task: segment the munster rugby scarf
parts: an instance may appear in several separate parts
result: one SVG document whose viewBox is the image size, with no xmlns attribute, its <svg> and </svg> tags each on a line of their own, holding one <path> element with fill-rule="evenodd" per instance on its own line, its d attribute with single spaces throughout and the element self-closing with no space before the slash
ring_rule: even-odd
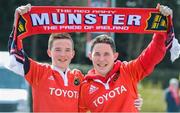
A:
<svg viewBox="0 0 180 113">
<path fill-rule="evenodd" d="M 31 11 L 21 16 L 19 15 L 17 16 L 17 20 L 15 23 L 15 30 L 14 37 L 20 40 L 28 36 L 36 34 L 46 34 L 64 32 L 106 32 L 129 33 L 137 33 L 142 34 L 162 32 L 168 32 L 169 36 L 169 41 L 166 43 L 171 52 L 171 60 L 173 61 L 179 57 L 180 53 L 180 46 L 177 40 L 174 35 L 174 32 L 170 16 L 168 17 L 162 16 L 157 9 L 153 8 L 103 8 L 81 7 L 76 7 L 56 6 L 32 6 Z M 22 46 L 20 43 L 18 48 L 21 48 Z M 171 26 L 169 31 L 167 26 Z"/>
</svg>

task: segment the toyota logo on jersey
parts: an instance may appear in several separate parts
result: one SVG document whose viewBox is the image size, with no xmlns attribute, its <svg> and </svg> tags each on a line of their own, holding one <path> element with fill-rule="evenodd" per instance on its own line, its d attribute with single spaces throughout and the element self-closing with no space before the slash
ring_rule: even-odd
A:
<svg viewBox="0 0 180 113">
<path fill-rule="evenodd" d="M 79 95 L 78 91 L 70 90 L 65 90 L 63 89 L 50 87 L 49 89 L 50 91 L 50 95 L 61 96 L 69 98 L 76 98 L 77 99 Z"/>
<path fill-rule="evenodd" d="M 117 87 L 110 91 L 109 92 L 97 97 L 93 102 L 93 103 L 97 108 L 99 104 L 100 105 L 104 103 L 104 102 L 110 100 L 108 99 L 114 98 L 119 95 L 120 95 L 125 92 L 127 92 L 127 90 L 124 85 L 120 85 L 122 86 Z"/>
</svg>

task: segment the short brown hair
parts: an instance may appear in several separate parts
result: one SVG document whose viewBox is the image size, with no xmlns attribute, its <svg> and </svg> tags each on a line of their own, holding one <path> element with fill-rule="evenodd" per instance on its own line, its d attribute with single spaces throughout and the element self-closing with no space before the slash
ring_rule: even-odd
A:
<svg viewBox="0 0 180 113">
<path fill-rule="evenodd" d="M 112 39 L 113 38 L 105 34 L 97 36 L 95 39 L 93 39 L 91 47 L 91 53 L 93 49 L 96 44 L 101 43 L 109 44 L 111 47 L 114 53 L 115 51 L 116 53 L 116 48 L 114 40 Z"/>
<path fill-rule="evenodd" d="M 74 43 L 70 34 L 68 33 L 52 33 L 49 38 L 48 45 L 48 49 L 50 49 L 51 50 L 53 42 L 55 41 L 53 40 L 62 39 L 67 39 L 71 41 L 72 43 L 72 47 L 74 50 Z"/>
</svg>

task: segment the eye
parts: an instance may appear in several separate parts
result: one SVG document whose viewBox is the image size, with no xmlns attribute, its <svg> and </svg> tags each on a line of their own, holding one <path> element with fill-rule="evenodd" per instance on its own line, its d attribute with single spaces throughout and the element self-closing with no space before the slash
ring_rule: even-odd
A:
<svg viewBox="0 0 180 113">
<path fill-rule="evenodd" d="M 68 48 L 64 51 L 69 52 L 72 50 L 69 48 Z"/>
<path fill-rule="evenodd" d="M 107 52 L 103 54 L 105 55 L 103 56 L 107 56 L 111 55 Z"/>
<path fill-rule="evenodd" d="M 95 54 L 94 52 L 94 56 L 100 56 L 100 53 L 96 52 Z"/>
<path fill-rule="evenodd" d="M 60 48 L 56 48 L 55 51 L 60 52 L 62 50 Z"/>
</svg>

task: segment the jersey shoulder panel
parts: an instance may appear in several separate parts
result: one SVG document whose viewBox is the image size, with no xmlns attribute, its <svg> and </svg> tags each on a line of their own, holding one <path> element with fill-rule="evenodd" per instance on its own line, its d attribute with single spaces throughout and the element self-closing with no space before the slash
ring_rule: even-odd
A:
<svg viewBox="0 0 180 113">
<path fill-rule="evenodd" d="M 84 75 L 81 71 L 77 69 L 73 69 L 71 72 L 71 74 L 75 75 L 75 77 L 77 77 L 81 79 L 81 82 L 84 78 Z"/>
</svg>

